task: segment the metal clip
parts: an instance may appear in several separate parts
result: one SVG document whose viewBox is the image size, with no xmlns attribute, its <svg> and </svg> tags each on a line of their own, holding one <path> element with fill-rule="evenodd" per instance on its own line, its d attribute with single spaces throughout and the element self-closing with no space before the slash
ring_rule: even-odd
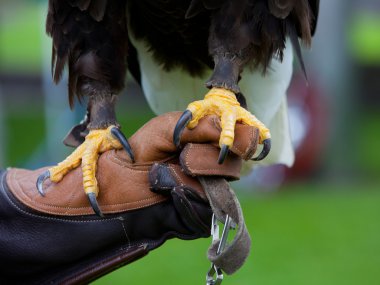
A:
<svg viewBox="0 0 380 285">
<path fill-rule="evenodd" d="M 206 278 L 206 285 L 219 285 L 222 283 L 223 279 L 223 274 L 220 268 L 219 268 L 213 264 L 212 263 L 211 267 L 207 273 Z M 215 273 L 216 275 L 215 280 L 214 277 Z"/>
<path fill-rule="evenodd" d="M 222 270 L 213 263 L 212 262 L 211 267 L 207 273 L 206 278 L 206 285 L 219 285 L 222 283 L 223 279 L 223 275 Z M 228 214 L 227 216 L 226 214 L 226 219 L 224 225 L 224 226 L 220 240 L 217 250 L 217 255 L 219 255 L 224 249 L 226 245 L 228 234 L 231 227 L 231 219 Z M 213 214 L 212 219 L 211 233 L 213 242 L 219 240 L 219 226 L 215 214 Z M 216 273 L 216 277 L 214 277 L 215 275 Z"/>
</svg>

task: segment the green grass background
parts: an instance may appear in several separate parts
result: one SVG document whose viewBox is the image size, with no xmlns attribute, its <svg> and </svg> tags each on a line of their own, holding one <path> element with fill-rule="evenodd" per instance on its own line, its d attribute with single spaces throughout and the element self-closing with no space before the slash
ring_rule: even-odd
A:
<svg viewBox="0 0 380 285">
<path fill-rule="evenodd" d="M 380 212 L 380 193 L 376 187 L 368 186 L 358 191 L 356 187 L 345 188 L 322 185 L 311 187 L 307 185 L 294 185 L 275 195 L 266 195 L 240 196 L 245 215 L 247 225 L 252 237 L 252 252 L 243 268 L 232 276 L 225 276 L 225 284 L 296 285 L 335 285 L 380 284 L 379 268 L 380 256 L 379 242 L 380 238 L 380 226 L 378 219 Z M 210 243 L 210 239 L 193 241 L 170 240 L 160 248 L 151 253 L 143 259 L 127 266 L 95 282 L 96 285 L 107 284 L 127 284 L 131 285 L 146 284 L 204 284 L 206 272 L 210 264 L 206 259 L 206 250 Z"/>
</svg>

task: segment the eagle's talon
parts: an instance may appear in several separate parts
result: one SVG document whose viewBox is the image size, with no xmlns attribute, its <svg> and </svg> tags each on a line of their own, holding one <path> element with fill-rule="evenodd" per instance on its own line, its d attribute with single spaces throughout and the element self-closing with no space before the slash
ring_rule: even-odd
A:
<svg viewBox="0 0 380 285">
<path fill-rule="evenodd" d="M 221 149 L 218 161 L 219 164 L 222 164 L 228 154 L 229 148 L 233 145 L 235 132 L 235 124 L 238 122 L 258 128 L 260 135 L 259 143 L 264 145 L 263 149 L 259 156 L 252 159 L 258 161 L 264 159 L 268 154 L 271 148 L 270 133 L 268 128 L 252 114 L 241 106 L 237 99 L 236 95 L 230 90 L 222 88 L 214 87 L 208 92 L 203 100 L 193 102 L 188 105 L 187 110 L 181 117 L 176 127 L 174 134 L 174 140 L 177 147 L 179 147 L 180 141 L 180 134 L 186 126 L 191 129 L 197 126 L 200 119 L 207 115 L 216 115 L 220 118 L 221 132 L 219 142 Z"/>
<path fill-rule="evenodd" d="M 96 198 L 96 194 L 93 192 L 89 193 L 87 193 L 87 196 L 89 201 L 92 208 L 96 214 L 97 215 L 102 218 L 104 217 L 104 215 L 101 211 L 98 203 Z"/>
<path fill-rule="evenodd" d="M 119 128 L 115 127 L 114 126 L 111 130 L 112 135 L 119 141 L 125 150 L 129 155 L 133 163 L 135 162 L 135 160 L 133 152 L 131 147 L 128 141 L 124 135 L 120 130 Z"/>
<path fill-rule="evenodd" d="M 193 116 L 191 111 L 190 110 L 186 110 L 181 116 L 178 121 L 175 127 L 173 136 L 173 140 L 175 145 L 178 149 L 180 148 L 180 144 L 181 136 L 184 130 L 191 120 L 192 120 Z"/>
<path fill-rule="evenodd" d="M 128 142 L 124 136 L 115 126 L 111 125 L 106 129 L 95 129 L 90 131 L 81 145 L 77 147 L 71 155 L 57 165 L 52 167 L 37 178 L 37 188 L 40 194 L 44 197 L 43 184 L 48 177 L 54 183 L 59 183 L 65 176 L 68 173 L 81 165 L 83 180 L 83 190 L 88 195 L 91 206 L 97 215 L 102 216 L 96 197 L 99 191 L 98 185 L 96 177 L 97 162 L 100 154 L 112 149 L 121 149 L 124 147 L 131 157 L 131 160 L 134 161 L 134 157 Z"/>
<path fill-rule="evenodd" d="M 222 145 L 219 155 L 218 160 L 218 164 L 223 164 L 223 163 L 229 152 L 229 146 L 225 145 Z"/>
<path fill-rule="evenodd" d="M 50 178 L 50 172 L 51 171 L 47 170 L 39 176 L 37 180 L 36 185 L 38 191 L 41 196 L 45 196 L 45 191 L 44 193 L 43 187 L 44 181 Z"/>
<path fill-rule="evenodd" d="M 264 140 L 263 139 L 262 145 L 263 143 L 263 148 L 261 152 L 257 157 L 252 159 L 254 161 L 258 161 L 262 160 L 269 154 L 271 147 L 271 139 L 269 138 Z"/>
</svg>

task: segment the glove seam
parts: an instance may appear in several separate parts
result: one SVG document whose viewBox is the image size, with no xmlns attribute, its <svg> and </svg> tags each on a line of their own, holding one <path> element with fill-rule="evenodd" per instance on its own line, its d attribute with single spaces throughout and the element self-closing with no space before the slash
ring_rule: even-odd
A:
<svg viewBox="0 0 380 285">
<path fill-rule="evenodd" d="M 114 150 L 113 152 L 108 152 L 105 157 L 110 159 L 109 160 L 124 168 L 127 168 L 140 173 L 145 172 L 149 172 L 152 165 L 152 164 L 157 163 L 161 163 L 172 160 L 172 159 L 176 157 L 176 155 L 173 155 L 163 160 L 157 161 L 150 161 L 142 163 L 132 163 L 119 157 Z M 139 168 L 144 168 L 142 169 L 137 169 Z"/>
<path fill-rule="evenodd" d="M 244 152 L 244 156 L 243 154 L 242 157 L 245 161 L 246 160 L 250 159 L 254 153 L 254 146 L 257 145 L 257 138 L 255 139 L 254 133 L 254 129 L 252 128 L 250 128 L 250 139 L 249 141 L 251 142 L 247 147 Z"/>
<path fill-rule="evenodd" d="M 239 148 L 240 147 L 235 144 L 234 143 L 231 147 L 231 151 L 234 152 L 239 155 L 242 159 L 247 160 L 254 154 L 252 150 L 254 150 L 254 147 L 257 143 L 257 138 L 254 134 L 254 127 L 250 126 L 249 126 L 250 138 L 250 144 L 243 150 Z M 212 120 L 214 126 L 217 130 L 221 132 L 222 130 L 220 126 L 220 120 L 216 117 L 215 116 Z M 243 125 L 248 126 L 248 125 L 242 124 Z"/>
<path fill-rule="evenodd" d="M 184 186 L 184 185 L 183 181 L 179 175 L 178 175 L 173 167 L 174 166 L 168 165 L 169 168 L 172 174 L 176 179 L 176 183 L 179 184 L 181 185 L 179 186 Z"/>
<path fill-rule="evenodd" d="M 11 190 L 12 186 L 16 187 L 20 190 L 16 192 L 19 193 L 30 202 L 27 206 L 38 211 L 45 213 L 53 214 L 57 215 L 57 214 L 73 216 L 82 215 L 86 215 L 88 212 L 84 212 L 73 214 L 66 211 L 71 209 L 78 210 L 89 210 L 91 213 L 91 207 L 87 206 L 79 207 L 59 206 L 46 203 L 42 203 L 34 200 L 30 197 L 26 195 L 21 186 L 18 179 L 15 178 L 17 171 L 13 171 L 10 176 L 11 180 L 10 187 Z M 106 212 L 109 213 L 115 213 L 134 210 L 144 208 L 152 205 L 157 204 L 167 199 L 166 197 L 162 197 L 158 201 L 154 201 L 153 203 L 144 204 L 143 206 L 132 207 L 127 209 L 121 210 L 113 210 L 111 209 Z M 120 203 L 106 204 L 102 204 L 101 207 L 106 207 L 121 206 L 126 205 L 126 206 L 151 200 L 158 198 L 155 196 L 131 202 Z M 57 213 L 47 209 L 44 207 L 60 210 L 66 210 L 65 212 L 61 212 Z M 33 204 L 38 206 L 44 208 L 44 209 L 36 208 L 32 206 Z M 25 201 L 22 198 L 21 201 Z"/>
<path fill-rule="evenodd" d="M 125 161 L 121 159 L 117 156 L 115 152 L 112 155 L 108 153 L 107 154 L 107 158 L 109 158 L 109 160 L 124 168 L 127 168 L 141 173 L 144 172 L 149 172 L 149 164 L 139 164 L 141 165 L 134 164 L 130 163 L 132 162 Z M 142 169 L 135 169 L 138 167 L 142 167 L 147 169 L 145 170 L 146 169 L 140 170 Z"/>
<path fill-rule="evenodd" d="M 195 168 L 191 167 L 189 161 L 190 161 L 190 157 L 189 157 L 191 148 L 192 149 L 210 149 L 214 147 L 207 145 L 197 145 L 191 144 L 184 150 L 185 154 L 185 160 L 184 162 L 187 169 L 186 169 L 189 174 L 194 177 L 198 175 L 194 175 L 194 173 L 201 174 L 206 174 L 210 175 L 221 174 L 226 176 L 227 177 L 234 177 L 236 176 L 227 175 L 219 168 L 205 168 L 207 169 L 201 168 Z"/>
<path fill-rule="evenodd" d="M 107 222 L 119 220 L 119 218 L 118 217 L 114 218 L 98 219 L 92 220 L 69 220 L 62 218 L 49 217 L 31 213 L 21 208 L 10 198 L 8 193 L 4 193 L 8 201 L 19 211 L 29 216 L 47 220 L 59 221 L 69 223 L 82 223 L 101 222 Z M 2 178 L 1 184 L 5 183 L 3 182 L 4 178 Z M 5 188 L 3 192 L 7 192 Z"/>
</svg>

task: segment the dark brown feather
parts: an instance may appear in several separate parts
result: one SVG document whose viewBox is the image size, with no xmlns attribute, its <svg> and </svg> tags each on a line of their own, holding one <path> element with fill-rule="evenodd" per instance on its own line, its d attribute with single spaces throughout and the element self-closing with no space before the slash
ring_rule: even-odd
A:
<svg viewBox="0 0 380 285">
<path fill-rule="evenodd" d="M 274 56 L 282 59 L 286 38 L 290 37 L 304 71 L 304 66 L 297 37 L 301 39 L 304 44 L 309 45 L 316 26 L 316 21 L 318 14 L 319 0 L 147 0 L 49 0 L 49 7 L 46 28 L 48 34 L 53 38 L 52 71 L 54 80 L 58 82 L 61 78 L 64 67 L 68 64 L 69 74 L 69 97 L 71 106 L 75 95 L 79 97 L 84 96 L 82 85 L 92 81 L 101 82 L 114 93 L 118 93 L 123 87 L 126 67 L 128 38 L 126 13 L 128 16 L 128 22 L 136 38 L 145 41 L 157 62 L 166 70 L 182 68 L 194 76 L 201 76 L 206 67 L 213 68 L 215 57 L 226 56 L 232 59 L 238 58 L 240 72 L 246 65 L 261 69 L 265 72 Z M 139 78 L 137 52 L 131 52 L 131 68 L 135 77 Z"/>
<path fill-rule="evenodd" d="M 297 58 L 301 67 L 301 69 L 304 75 L 306 80 L 308 80 L 308 79 L 304 62 L 302 55 L 301 48 L 299 42 L 299 40 L 297 36 L 297 32 L 295 26 L 290 23 L 286 23 L 288 24 L 287 27 L 288 34 L 292 44 Z"/>
<path fill-rule="evenodd" d="M 204 6 L 203 5 L 202 0 L 192 0 L 190 5 L 186 12 L 185 17 L 186 19 L 190 19 L 190 18 L 194 17 L 204 10 Z"/>
<path fill-rule="evenodd" d="M 125 0 L 115 0 L 111 1 L 101 0 L 49 0 L 49 7 L 46 25 L 47 33 L 53 38 L 52 66 L 52 70 L 54 81 L 58 82 L 61 78 L 65 66 L 68 65 L 69 73 L 69 102 L 72 107 L 76 95 L 79 99 L 84 95 L 80 84 L 89 80 L 93 80 L 104 83 L 105 88 L 110 89 L 112 93 L 117 93 L 123 88 L 126 69 L 127 45 L 126 8 Z"/>
<path fill-rule="evenodd" d="M 76 7 L 80 9 L 82 11 L 83 11 L 87 10 L 90 4 L 91 4 L 91 0 L 68 0 L 68 2 L 72 7 Z"/>
<path fill-rule="evenodd" d="M 311 31 L 313 15 L 308 0 L 299 0 L 296 5 L 294 0 L 257 0 L 239 1 L 240 5 L 244 3 L 243 7 L 238 10 L 236 9 L 239 5 L 235 2 L 231 0 L 226 2 L 220 10 L 214 13 L 212 23 L 210 34 L 210 53 L 214 55 L 226 53 L 240 53 L 244 51 L 245 57 L 243 60 L 243 65 L 251 65 L 256 68 L 261 67 L 265 73 L 273 56 L 277 56 L 282 59 L 285 46 L 286 38 L 290 36 L 289 32 L 294 32 L 288 27 L 295 27 L 298 35 L 307 46 L 311 41 Z M 231 23 L 231 17 L 238 25 Z M 228 20 L 224 15 L 229 15 Z M 240 10 L 244 10 L 242 15 Z"/>
<path fill-rule="evenodd" d="M 178 67 L 183 68 L 193 75 L 200 75 L 204 66 L 213 66 L 205 50 L 207 36 L 209 53 L 213 56 L 224 53 L 244 55 L 243 65 L 248 64 L 256 68 L 261 68 L 265 73 L 274 55 L 282 59 L 286 38 L 290 35 L 288 26 L 295 27 L 298 35 L 306 46 L 310 44 L 312 31 L 315 20 L 314 11 L 318 5 L 317 0 L 218 0 L 185 0 L 179 1 L 169 0 L 129 0 L 129 7 L 130 23 L 136 37 L 145 40 L 157 61 L 167 70 Z"/>
<path fill-rule="evenodd" d="M 171 0 L 132 0 L 128 2 L 128 9 L 129 23 L 135 37 L 140 40 L 144 40 L 152 52 L 155 59 L 165 70 L 171 70 L 175 68 L 180 68 L 185 70 L 193 76 L 201 76 L 203 71 L 208 67 L 212 68 L 213 64 L 212 59 L 208 53 L 207 45 L 210 23 L 210 13 L 204 8 L 194 17 L 186 20 L 185 15 L 191 2 L 190 0 L 175 1 Z"/>
<path fill-rule="evenodd" d="M 316 29 L 319 12 L 319 0 L 309 0 L 309 4 L 312 14 L 311 31 L 311 35 L 314 36 Z"/>
<path fill-rule="evenodd" d="M 215 10 L 220 8 L 223 4 L 223 0 L 192 0 L 187 10 L 185 18 L 189 19 L 197 15 L 205 10 Z"/>
<path fill-rule="evenodd" d="M 95 20 L 99 22 L 103 20 L 106 10 L 107 4 L 107 0 L 92 0 L 90 5 L 89 10 L 88 8 L 90 14 Z"/>
<path fill-rule="evenodd" d="M 272 14 L 278 18 L 283 19 L 284 19 L 289 16 L 290 13 L 293 9 L 295 5 L 295 1 L 297 0 L 268 0 L 268 7 L 271 13 Z"/>
</svg>

